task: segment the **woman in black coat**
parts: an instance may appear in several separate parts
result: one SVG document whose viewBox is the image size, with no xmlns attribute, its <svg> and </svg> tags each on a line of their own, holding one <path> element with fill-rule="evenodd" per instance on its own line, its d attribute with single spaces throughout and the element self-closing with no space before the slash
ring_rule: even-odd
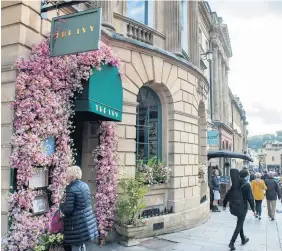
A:
<svg viewBox="0 0 282 251">
<path fill-rule="evenodd" d="M 82 173 L 80 167 L 76 166 L 68 167 L 67 177 L 69 184 L 66 188 L 66 197 L 65 202 L 60 205 L 60 209 L 64 215 L 64 245 L 72 247 L 72 251 L 85 251 L 85 243 L 90 241 L 98 237 L 98 229 L 96 219 L 92 209 L 90 191 L 89 186 L 85 182 L 81 181 Z"/>
</svg>

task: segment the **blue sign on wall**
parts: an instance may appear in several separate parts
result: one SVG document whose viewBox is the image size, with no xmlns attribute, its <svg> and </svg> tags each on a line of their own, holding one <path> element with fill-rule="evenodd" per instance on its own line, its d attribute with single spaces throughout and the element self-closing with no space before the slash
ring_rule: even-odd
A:
<svg viewBox="0 0 282 251">
<path fill-rule="evenodd" d="M 55 151 L 55 137 L 49 136 L 51 137 L 49 137 L 43 141 L 43 152 L 48 156 L 52 155 Z"/>
<path fill-rule="evenodd" d="M 207 132 L 207 142 L 209 146 L 219 146 L 219 131 L 217 130 L 211 130 Z"/>
</svg>

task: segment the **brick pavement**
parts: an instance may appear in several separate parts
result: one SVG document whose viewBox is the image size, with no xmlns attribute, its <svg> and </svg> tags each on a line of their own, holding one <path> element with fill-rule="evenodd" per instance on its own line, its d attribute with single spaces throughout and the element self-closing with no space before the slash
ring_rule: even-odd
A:
<svg viewBox="0 0 282 251">
<path fill-rule="evenodd" d="M 117 244 L 108 244 L 102 248 L 91 246 L 87 251 L 93 250 L 110 251 L 181 251 L 229 251 L 228 245 L 236 224 L 236 218 L 231 215 L 228 210 L 226 212 L 216 213 L 212 213 L 209 221 L 202 225 L 195 228 L 175 233 L 163 235 L 156 238 L 141 240 L 139 246 L 131 247 L 124 247 Z M 267 216 L 266 203 L 263 203 L 263 216 L 261 221 L 255 219 L 249 210 L 248 214 L 246 218 L 244 231 L 246 236 L 250 237 L 250 242 L 243 246 L 242 247 L 240 237 L 238 237 L 236 244 L 236 250 L 251 251 L 282 251 L 282 214 L 276 214 L 276 221 L 270 221 Z M 282 210 L 282 206 L 280 202 L 277 201 L 277 208 Z"/>
</svg>

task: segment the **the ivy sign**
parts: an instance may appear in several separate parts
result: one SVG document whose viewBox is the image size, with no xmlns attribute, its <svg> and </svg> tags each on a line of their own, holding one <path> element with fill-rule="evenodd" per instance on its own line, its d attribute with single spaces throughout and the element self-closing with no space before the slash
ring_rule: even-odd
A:
<svg viewBox="0 0 282 251">
<path fill-rule="evenodd" d="M 57 17 L 53 17 L 52 22 L 50 40 L 50 53 L 51 57 L 57 56 L 61 56 L 69 54 L 75 54 L 81 52 L 96 50 L 100 48 L 99 44 L 101 35 L 101 7 L 96 9 L 92 9 L 72 14 Z"/>
</svg>

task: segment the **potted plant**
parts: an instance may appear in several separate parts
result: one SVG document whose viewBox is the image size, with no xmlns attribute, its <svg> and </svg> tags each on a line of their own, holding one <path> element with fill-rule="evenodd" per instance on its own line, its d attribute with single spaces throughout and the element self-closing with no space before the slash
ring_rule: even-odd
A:
<svg viewBox="0 0 282 251">
<path fill-rule="evenodd" d="M 129 246 L 140 244 L 134 240 L 138 235 L 139 232 L 145 230 L 145 225 L 143 221 L 137 218 L 140 213 L 145 207 L 145 196 L 148 191 L 148 187 L 144 185 L 145 180 L 143 174 L 137 171 L 135 178 L 130 179 L 126 178 L 120 180 L 119 185 L 124 192 L 119 196 L 117 203 L 116 216 L 116 221 L 115 228 L 118 233 L 123 236 L 123 240 L 120 243 L 124 245 Z"/>
<path fill-rule="evenodd" d="M 34 247 L 34 251 L 64 251 L 63 243 L 64 235 L 60 233 L 56 234 L 45 234 L 39 237 L 39 242 L 35 248 Z"/>
<path fill-rule="evenodd" d="M 160 160 L 155 156 L 146 161 L 145 163 L 143 160 L 139 160 L 137 164 L 137 170 L 143 174 L 145 180 L 145 184 L 150 184 L 148 185 L 157 184 L 168 183 L 170 176 L 171 169 L 167 166 L 166 167 L 165 163 Z"/>
</svg>

